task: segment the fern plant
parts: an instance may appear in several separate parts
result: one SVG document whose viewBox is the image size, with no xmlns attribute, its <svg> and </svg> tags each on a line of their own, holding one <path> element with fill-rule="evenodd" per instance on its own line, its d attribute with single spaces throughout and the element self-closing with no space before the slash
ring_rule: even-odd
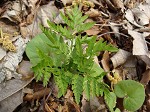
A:
<svg viewBox="0 0 150 112">
<path fill-rule="evenodd" d="M 59 89 L 58 97 L 64 96 L 66 92 L 69 85 L 71 85 L 75 97 L 75 101 L 78 103 L 80 102 L 80 98 L 84 90 L 86 95 L 87 99 L 90 99 L 90 96 L 100 96 L 104 95 L 107 104 L 112 112 L 115 106 L 114 104 L 116 100 L 114 93 L 109 91 L 109 87 L 103 82 L 103 78 L 106 73 L 104 71 L 101 67 L 94 62 L 94 57 L 98 55 L 100 51 L 105 51 L 116 52 L 118 49 L 107 43 L 102 40 L 97 41 L 95 36 L 81 36 L 81 33 L 86 30 L 91 28 L 95 23 L 93 22 L 83 23 L 88 17 L 87 15 L 83 15 L 76 5 L 71 11 L 66 11 L 66 15 L 61 13 L 61 16 L 66 25 L 67 26 L 57 25 L 49 21 L 48 22 L 49 28 L 45 28 L 41 26 L 43 33 L 38 35 L 29 42 L 26 48 L 26 53 L 33 65 L 32 70 L 34 71 L 35 77 L 37 81 L 42 80 L 45 87 L 48 83 L 52 74 Z"/>
</svg>

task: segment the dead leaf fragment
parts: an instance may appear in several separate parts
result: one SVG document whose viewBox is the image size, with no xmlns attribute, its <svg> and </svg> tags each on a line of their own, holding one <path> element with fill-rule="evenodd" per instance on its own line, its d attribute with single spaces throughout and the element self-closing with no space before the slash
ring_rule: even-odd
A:
<svg viewBox="0 0 150 112">
<path fill-rule="evenodd" d="M 89 8 L 91 9 L 84 14 L 88 15 L 90 17 L 96 17 L 101 16 L 101 15 L 98 10 L 97 10 L 93 8 Z"/>
<path fill-rule="evenodd" d="M 87 34 L 88 35 L 96 35 L 100 33 L 101 32 L 98 26 L 94 26 L 90 29 L 85 31 Z"/>
<path fill-rule="evenodd" d="M 133 43 L 133 55 L 147 55 L 148 53 L 148 48 L 144 37 L 141 33 L 135 32 L 137 31 L 128 30 L 128 33 L 134 38 Z"/>
<path fill-rule="evenodd" d="M 150 69 L 148 69 L 142 74 L 142 78 L 140 82 L 141 83 L 145 86 L 149 83 L 150 79 Z"/>
<path fill-rule="evenodd" d="M 134 15 L 132 11 L 133 10 L 128 9 L 125 13 L 125 15 L 126 19 L 134 25 L 138 27 L 142 27 L 142 26 L 138 24 L 135 20 Z"/>
<path fill-rule="evenodd" d="M 19 91 L 15 93 L 11 96 L 7 98 L 0 102 L 1 107 L 0 105 L 0 111 L 3 112 L 12 112 L 15 108 L 16 110 L 16 107 L 20 105 L 23 101 L 23 97 L 22 90 Z"/>
<path fill-rule="evenodd" d="M 110 71 L 109 58 L 109 52 L 105 51 L 105 54 L 104 52 L 103 57 L 101 61 L 103 68 L 106 72 L 109 72 Z"/>
<path fill-rule="evenodd" d="M 0 47 L 0 60 L 2 60 L 2 59 L 6 54 L 6 50 L 4 50 L 4 49 Z"/>
<path fill-rule="evenodd" d="M 114 69 L 115 68 L 119 66 L 120 65 L 124 64 L 127 60 L 129 57 L 130 55 L 131 57 L 131 53 L 128 52 L 124 50 L 120 49 L 119 50 L 114 56 L 110 58 L 113 64 Z"/>
<path fill-rule="evenodd" d="M 0 84 L 0 101 L 1 101 L 7 98 L 16 93 L 22 89 L 30 83 L 33 79 L 31 79 L 27 81 L 22 81 L 18 79 L 13 79 L 8 81 L 5 83 L 5 87 L 3 84 Z"/>
<path fill-rule="evenodd" d="M 132 11 L 134 15 L 135 20 L 138 24 L 142 26 L 145 25 L 149 24 L 149 18 L 145 13 L 144 14 L 142 10 L 141 12 L 138 8 L 134 8 L 133 10 L 132 8 Z"/>
<path fill-rule="evenodd" d="M 31 66 L 32 66 L 30 62 L 31 61 L 25 61 L 23 60 L 18 67 L 17 72 L 20 74 L 22 74 L 22 79 L 24 80 L 31 79 L 29 78 L 33 77 L 33 71 L 31 70 Z"/>
<path fill-rule="evenodd" d="M 79 106 L 80 105 L 78 105 L 74 102 L 68 99 L 65 101 L 66 111 L 69 112 L 81 112 Z M 64 112 L 65 112 L 65 111 L 64 110 Z"/>
<path fill-rule="evenodd" d="M 19 35 L 18 38 L 14 44 L 15 44 L 17 50 L 14 54 L 14 52 L 8 52 L 4 59 L 2 63 L 3 65 L 1 69 L 0 74 L 3 73 L 5 74 L 7 80 L 12 79 L 10 78 L 14 77 L 14 74 L 17 74 L 16 71 L 18 65 L 21 61 L 23 57 L 24 49 L 25 51 L 26 44 L 29 40 L 28 38 L 24 39 Z M 20 74 L 17 75 L 19 79 L 19 77 L 18 75 Z"/>
<path fill-rule="evenodd" d="M 71 4 L 72 2 L 72 0 L 61 0 L 65 7 L 66 5 L 67 4 Z"/>
<path fill-rule="evenodd" d="M 112 1 L 115 7 L 116 6 L 118 9 L 119 7 L 122 11 L 123 12 L 125 8 L 122 0 L 112 0 Z"/>
<path fill-rule="evenodd" d="M 137 60 L 135 56 L 131 55 L 123 65 L 123 76 L 125 76 L 125 78 L 133 80 L 131 79 L 137 79 L 137 71 L 136 67 L 137 63 Z"/>
<path fill-rule="evenodd" d="M 38 91 L 32 94 L 27 94 L 24 98 L 24 100 L 29 101 L 42 98 L 43 97 L 47 95 L 51 92 L 51 89 L 49 88 L 45 88 L 45 89 Z"/>
<path fill-rule="evenodd" d="M 29 36 L 33 37 L 42 32 L 39 25 L 41 24 L 45 27 L 48 27 L 47 20 L 54 21 L 54 20 L 59 13 L 59 10 L 54 5 L 53 1 L 51 2 L 49 2 L 49 4 L 44 5 L 38 8 L 36 15 L 34 19 L 34 22 L 26 27 L 27 26 L 20 25 L 20 28 L 22 36 L 25 37 Z"/>
<path fill-rule="evenodd" d="M 82 103 L 81 111 L 84 112 L 91 112 L 90 106 L 90 102 L 88 101 L 84 92 L 83 91 L 83 96 L 81 101 Z"/>
</svg>

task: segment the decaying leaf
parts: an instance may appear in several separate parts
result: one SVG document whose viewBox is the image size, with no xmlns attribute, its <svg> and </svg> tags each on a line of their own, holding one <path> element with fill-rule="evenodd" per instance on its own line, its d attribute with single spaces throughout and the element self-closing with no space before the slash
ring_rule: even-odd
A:
<svg viewBox="0 0 150 112">
<path fill-rule="evenodd" d="M 124 50 L 120 49 L 119 50 L 113 57 L 111 57 L 112 64 L 113 62 L 113 67 L 115 68 L 119 66 L 120 65 L 124 64 L 131 55 L 132 54 Z"/>
<path fill-rule="evenodd" d="M 20 36 L 17 37 L 19 37 L 15 43 L 14 43 L 16 47 L 17 51 L 15 53 L 13 52 L 8 52 L 6 56 L 4 58 L 2 62 L 2 66 L 1 68 L 0 75 L 3 74 L 5 74 L 6 79 L 10 79 L 15 76 L 12 74 L 16 74 L 16 70 L 18 65 L 22 60 L 23 55 L 26 45 L 26 43 L 30 40 L 26 39 L 28 38 L 24 39 Z M 1 83 L 3 80 L 0 81 Z"/>
<path fill-rule="evenodd" d="M 96 35 L 100 33 L 101 32 L 98 26 L 94 26 L 90 29 L 85 31 L 87 34 L 88 35 Z"/>
<path fill-rule="evenodd" d="M 39 25 L 41 24 L 45 26 L 46 27 L 48 27 L 47 21 L 48 19 L 52 21 L 54 21 L 55 17 L 59 14 L 59 10 L 55 7 L 53 2 L 49 2 L 51 3 L 42 6 L 38 8 L 37 13 L 34 19 L 34 22 L 26 27 L 24 26 L 20 26 L 21 32 L 21 33 L 23 36 L 24 37 L 30 36 L 34 36 L 40 33 L 41 33 L 40 27 Z"/>
<path fill-rule="evenodd" d="M 112 0 L 112 1 L 115 7 L 116 6 L 118 8 L 122 9 L 123 12 L 125 8 L 122 0 Z"/>
<path fill-rule="evenodd" d="M 137 79 L 137 68 L 136 70 L 137 61 L 135 56 L 130 56 L 127 60 L 123 65 L 123 76 L 128 79 Z"/>
<path fill-rule="evenodd" d="M 31 79 L 29 78 L 33 77 L 33 71 L 31 69 L 32 66 L 30 62 L 29 61 L 25 61 L 23 60 L 19 65 L 17 69 L 17 73 L 22 74 L 22 79 L 24 80 Z"/>
<path fill-rule="evenodd" d="M 101 13 L 97 10 L 93 8 L 89 8 L 91 9 L 84 14 L 88 15 L 90 17 L 96 17 L 101 16 Z"/>
<path fill-rule="evenodd" d="M 134 8 L 133 10 L 132 8 L 132 11 L 134 15 L 135 20 L 138 24 L 142 26 L 145 25 L 149 24 L 149 18 L 144 12 L 139 10 L 138 8 Z"/>
<path fill-rule="evenodd" d="M 4 84 L 0 84 L 0 106 L 1 104 L 0 108 L 0 111 L 3 112 L 11 112 L 19 105 L 23 102 L 23 96 L 22 89 L 30 83 L 33 79 L 33 78 L 27 81 L 22 81 L 19 79 L 20 80 L 16 79 L 13 79 L 6 82 L 4 86 Z"/>
<path fill-rule="evenodd" d="M 50 88 L 46 88 L 42 90 L 39 90 L 39 91 L 32 93 L 34 94 L 27 94 L 24 98 L 24 100 L 29 101 L 39 99 L 47 95 L 51 92 L 51 89 Z"/>
<path fill-rule="evenodd" d="M 83 91 L 83 96 L 81 102 L 82 103 L 81 110 L 83 112 L 91 112 L 90 104 L 89 100 L 88 102 L 85 94 Z"/>
<path fill-rule="evenodd" d="M 147 55 L 148 53 L 148 48 L 144 37 L 141 33 L 135 32 L 137 31 L 128 30 L 128 33 L 134 38 L 133 43 L 133 55 Z"/>
<path fill-rule="evenodd" d="M 150 79 L 150 69 L 148 69 L 142 74 L 142 78 L 140 82 L 141 83 L 145 86 L 149 83 Z"/>
<path fill-rule="evenodd" d="M 97 97 L 93 97 L 95 98 L 90 99 L 90 107 L 92 112 L 98 112 L 103 111 L 107 111 L 106 107 L 104 103 L 104 100 L 103 102 L 101 98 L 101 103 Z"/>
<path fill-rule="evenodd" d="M 106 72 L 109 72 L 110 71 L 109 58 L 109 52 L 107 51 L 105 51 L 103 55 L 103 57 L 101 61 L 103 68 Z"/>
<path fill-rule="evenodd" d="M 15 23 L 19 23 L 26 22 L 28 24 L 30 24 L 32 21 L 33 20 L 29 21 L 28 22 L 29 18 L 30 18 L 35 15 L 33 14 L 36 12 L 37 8 L 38 7 L 40 2 L 38 1 L 40 0 L 23 0 L 21 1 L 18 0 L 14 1 L 10 4 L 12 4 L 11 7 L 10 6 L 8 11 L 7 9 L 1 17 L 2 18 L 6 18 Z M 24 18 L 25 17 L 27 18 Z"/>
<path fill-rule="evenodd" d="M 2 59 L 6 54 L 6 50 L 4 50 L 4 49 L 0 47 L 0 60 L 2 60 Z"/>
<path fill-rule="evenodd" d="M 67 4 L 71 4 L 72 2 L 72 0 L 61 0 L 65 7 L 66 5 Z"/>
<path fill-rule="evenodd" d="M 13 95 L 2 101 L 0 103 L 1 107 L 0 105 L 0 111 L 3 112 L 11 112 L 18 106 L 23 102 L 23 97 L 22 90 L 21 90 L 17 92 L 13 94 Z"/>
<path fill-rule="evenodd" d="M 138 24 L 135 20 L 134 15 L 132 11 L 133 10 L 128 9 L 125 13 L 125 15 L 126 19 L 134 25 L 138 27 L 142 27 L 142 26 Z"/>
<path fill-rule="evenodd" d="M 149 24 L 150 16 L 150 12 L 149 14 L 150 10 L 150 6 L 147 4 L 140 4 L 138 5 L 137 6 L 137 7 L 130 9 L 129 8 L 126 12 L 125 18 L 126 17 L 128 21 L 129 21 L 133 24 L 138 27 L 142 27 L 143 26 Z"/>
</svg>

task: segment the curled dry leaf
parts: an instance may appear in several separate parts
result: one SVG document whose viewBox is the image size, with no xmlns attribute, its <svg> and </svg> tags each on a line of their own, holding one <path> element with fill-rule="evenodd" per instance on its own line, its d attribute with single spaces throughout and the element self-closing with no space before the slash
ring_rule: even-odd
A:
<svg viewBox="0 0 150 112">
<path fill-rule="evenodd" d="M 129 21 L 133 24 L 138 27 L 149 24 L 150 16 L 150 6 L 147 4 L 139 4 L 137 7 L 130 10 L 129 9 L 126 11 L 126 15 L 125 16 L 127 19 Z"/>
<path fill-rule="evenodd" d="M 123 76 L 128 79 L 132 79 L 130 80 L 134 79 L 137 79 L 137 68 L 136 70 L 137 61 L 136 57 L 131 55 L 123 65 Z"/>
<path fill-rule="evenodd" d="M 103 68 L 106 72 L 109 72 L 110 71 L 109 58 L 109 52 L 107 51 L 105 51 L 103 55 L 103 57 L 101 61 Z"/>
<path fill-rule="evenodd" d="M 131 55 L 132 54 L 124 50 L 120 49 L 119 50 L 113 57 L 111 57 L 112 64 L 113 62 L 113 67 L 115 68 L 119 66 L 120 65 L 124 64 Z"/>
<path fill-rule="evenodd" d="M 25 80 L 29 79 L 33 77 L 33 71 L 31 70 L 32 64 L 31 65 L 30 61 L 25 61 L 23 60 L 19 65 L 17 69 L 17 73 L 21 74 L 22 75 L 22 79 Z"/>
<path fill-rule="evenodd" d="M 136 8 L 132 9 L 132 11 L 134 15 L 135 20 L 138 24 L 142 26 L 145 25 L 149 24 L 149 18 L 144 12 L 143 10 L 142 12 L 139 8 Z"/>
<path fill-rule="evenodd" d="M 96 35 L 100 33 L 101 32 L 98 26 L 94 26 L 90 29 L 85 31 L 87 34 L 88 35 Z"/>
<path fill-rule="evenodd" d="M 115 7 L 120 8 L 122 11 L 123 12 L 125 8 L 122 0 L 112 0 L 113 3 Z"/>
<path fill-rule="evenodd" d="M 39 25 L 40 24 L 45 25 L 43 26 L 48 27 L 47 20 L 48 19 L 51 21 L 53 21 L 55 17 L 59 14 L 59 10 L 55 7 L 53 2 L 49 2 L 51 3 L 42 6 L 38 8 L 37 13 L 35 17 L 33 22 L 31 22 L 33 23 L 27 26 L 28 27 L 20 26 L 21 34 L 24 36 L 22 37 L 32 36 L 34 37 L 36 35 L 40 33 L 41 33 L 41 31 Z"/>
<path fill-rule="evenodd" d="M 147 55 L 148 53 L 148 48 L 144 37 L 143 34 L 136 32 L 137 31 L 128 30 L 128 33 L 134 38 L 133 43 L 133 55 Z"/>
<path fill-rule="evenodd" d="M 126 19 L 134 25 L 138 27 L 142 27 L 142 26 L 138 24 L 135 20 L 134 15 L 132 11 L 133 10 L 128 9 L 125 13 L 125 15 Z"/>
<path fill-rule="evenodd" d="M 89 8 L 91 9 L 84 14 L 88 15 L 90 17 L 96 17 L 101 16 L 101 13 L 97 10 L 93 8 Z"/>
<path fill-rule="evenodd" d="M 4 13 L 1 18 L 6 18 L 13 22 L 18 23 L 22 23 L 20 22 L 25 21 L 29 24 L 28 22 L 29 18 L 31 18 L 34 14 L 36 12 L 36 8 L 37 8 L 40 2 L 38 1 L 40 0 L 23 0 L 21 1 L 17 0 L 12 2 L 12 6 L 7 9 Z M 25 18 L 23 17 L 27 17 L 26 19 L 28 20 L 24 20 Z M 31 20 L 30 23 L 32 22 Z"/>
<path fill-rule="evenodd" d="M 47 95 L 51 92 L 51 89 L 49 88 L 45 88 L 45 89 L 38 91 L 32 94 L 27 94 L 24 98 L 24 100 L 29 101 L 39 99 Z"/>
<path fill-rule="evenodd" d="M 142 78 L 140 82 L 141 83 L 145 86 L 149 83 L 150 79 L 150 69 L 148 69 L 142 74 Z"/>
</svg>

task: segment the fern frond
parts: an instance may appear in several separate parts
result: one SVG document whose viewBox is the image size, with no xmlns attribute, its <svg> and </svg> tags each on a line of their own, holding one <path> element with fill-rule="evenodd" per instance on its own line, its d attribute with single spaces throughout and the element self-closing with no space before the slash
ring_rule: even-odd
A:
<svg viewBox="0 0 150 112">
<path fill-rule="evenodd" d="M 68 84 L 72 83 L 70 82 L 71 80 L 71 76 L 69 76 L 73 74 L 68 75 L 68 73 L 63 72 L 65 71 L 59 70 L 61 71 L 57 74 L 54 74 L 56 83 L 58 86 L 59 90 L 58 97 L 64 96 L 67 90 Z M 67 75 L 66 76 L 66 74 L 67 74 Z"/>
<path fill-rule="evenodd" d="M 97 79 L 93 78 L 92 77 L 90 85 L 91 87 L 90 86 L 91 90 L 91 93 L 92 97 L 96 96 L 96 80 Z"/>
<path fill-rule="evenodd" d="M 99 40 L 99 41 L 95 43 L 93 51 L 94 53 L 102 51 L 107 51 L 114 52 L 118 51 L 118 49 L 110 44 L 107 44 L 107 43 L 102 40 L 104 39 Z"/>
<path fill-rule="evenodd" d="M 88 77 L 87 74 L 84 78 L 83 85 L 83 89 L 85 93 L 88 100 L 90 99 L 90 77 Z"/>
<path fill-rule="evenodd" d="M 76 73 L 73 77 L 72 82 L 72 89 L 75 96 L 75 100 L 79 105 L 81 95 L 83 91 L 83 77 L 77 74 Z"/>
<path fill-rule="evenodd" d="M 61 16 L 63 20 L 67 25 L 73 29 L 74 27 L 74 25 L 72 21 L 70 20 L 69 19 L 69 18 L 62 13 L 60 13 Z M 71 20 L 73 18 L 71 14 L 70 13 Z"/>
<path fill-rule="evenodd" d="M 76 31 L 79 32 L 79 33 L 89 29 L 93 27 L 91 26 L 94 26 L 95 22 L 87 22 L 89 23 L 84 23 L 78 26 L 77 25 Z"/>
</svg>

